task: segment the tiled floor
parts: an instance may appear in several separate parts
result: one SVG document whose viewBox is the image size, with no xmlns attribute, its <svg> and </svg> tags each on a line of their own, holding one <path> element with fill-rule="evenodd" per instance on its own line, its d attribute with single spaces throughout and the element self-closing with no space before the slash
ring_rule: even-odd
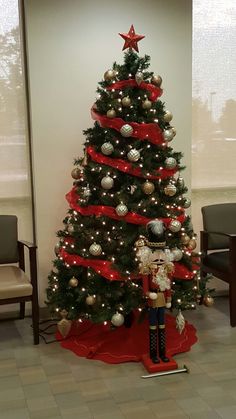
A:
<svg viewBox="0 0 236 419">
<path fill-rule="evenodd" d="M 71 352 L 61 348 L 59 343 L 46 344 L 42 341 L 39 346 L 33 346 L 30 325 L 30 319 L 0 322 L 0 419 L 60 419 L 151 419 L 158 418 L 181 419 L 236 419 L 236 329 L 229 326 L 227 297 L 216 299 L 215 306 L 211 308 L 201 307 L 196 311 L 186 314 L 186 318 L 198 329 L 198 343 L 193 346 L 191 352 L 175 357 L 180 368 L 185 364 L 191 369 L 190 374 L 185 373 L 150 379 L 142 379 L 141 376 L 145 371 L 142 365 L 137 363 L 129 363 L 117 365 L 111 365 L 78 357 Z"/>
</svg>

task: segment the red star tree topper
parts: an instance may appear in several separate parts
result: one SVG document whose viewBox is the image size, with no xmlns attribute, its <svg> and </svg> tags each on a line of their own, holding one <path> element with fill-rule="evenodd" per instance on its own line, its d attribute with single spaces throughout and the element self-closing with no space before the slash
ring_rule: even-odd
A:
<svg viewBox="0 0 236 419">
<path fill-rule="evenodd" d="M 129 31 L 127 34 L 121 33 L 118 34 L 125 40 L 125 43 L 122 50 L 124 50 L 128 48 L 132 48 L 136 51 L 139 52 L 138 45 L 136 44 L 146 36 L 136 34 L 135 31 L 134 27 L 132 24 Z"/>
</svg>

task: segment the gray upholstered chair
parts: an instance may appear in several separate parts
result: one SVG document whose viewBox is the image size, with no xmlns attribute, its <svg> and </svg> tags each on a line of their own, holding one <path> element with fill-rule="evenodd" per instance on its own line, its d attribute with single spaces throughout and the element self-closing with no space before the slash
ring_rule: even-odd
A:
<svg viewBox="0 0 236 419">
<path fill-rule="evenodd" d="M 231 326 L 236 326 L 236 203 L 225 203 L 206 206 L 202 207 L 203 225 L 204 231 L 201 231 L 201 246 L 202 258 L 201 269 L 202 275 L 206 275 L 207 273 L 211 273 L 216 277 L 221 279 L 229 284 L 230 322 Z"/>
<path fill-rule="evenodd" d="M 13 215 L 0 215 L 0 305 L 16 303 L 20 303 L 20 318 L 24 318 L 25 314 L 25 301 L 32 301 L 32 320 L 33 326 L 34 344 L 39 344 L 39 312 L 38 299 L 37 278 L 36 255 L 36 246 L 27 242 L 18 240 L 17 225 L 17 217 Z M 29 252 L 29 258 L 30 280 L 25 273 L 25 261 L 24 248 L 27 247 Z"/>
</svg>

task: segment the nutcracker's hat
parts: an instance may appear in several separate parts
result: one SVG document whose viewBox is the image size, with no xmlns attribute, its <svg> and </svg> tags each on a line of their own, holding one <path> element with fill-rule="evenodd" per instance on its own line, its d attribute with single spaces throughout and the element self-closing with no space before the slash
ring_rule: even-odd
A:
<svg viewBox="0 0 236 419">
<path fill-rule="evenodd" d="M 148 240 L 147 245 L 150 247 L 160 248 L 164 248 L 166 245 L 165 235 L 165 231 L 166 229 L 163 221 L 159 219 L 154 219 L 147 223 L 146 228 L 148 235 Z"/>
</svg>

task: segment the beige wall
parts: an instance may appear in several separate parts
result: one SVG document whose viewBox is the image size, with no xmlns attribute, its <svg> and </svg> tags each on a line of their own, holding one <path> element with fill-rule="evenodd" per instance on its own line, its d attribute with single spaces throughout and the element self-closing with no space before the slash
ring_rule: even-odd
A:
<svg viewBox="0 0 236 419">
<path fill-rule="evenodd" d="M 89 0 L 25 0 L 28 47 L 32 118 L 34 180 L 36 207 L 36 221 L 39 256 L 39 273 L 41 306 L 45 298 L 44 291 L 47 284 L 47 277 L 54 254 L 53 249 L 57 240 L 55 233 L 62 226 L 62 222 L 67 210 L 67 204 L 63 196 L 72 186 L 71 170 L 74 157 L 81 155 L 83 139 L 82 130 L 92 126 L 90 115 L 90 108 L 95 99 L 97 83 L 101 80 L 104 73 L 114 61 L 123 62 L 123 40 L 118 36 L 118 32 L 127 32 L 132 23 L 137 31 L 147 37 L 139 43 L 141 55 L 147 54 L 151 56 L 151 70 L 163 76 L 163 86 L 165 90 L 163 98 L 167 107 L 174 113 L 174 121 L 178 134 L 173 144 L 174 149 L 185 152 L 184 162 L 188 167 L 185 173 L 185 180 L 190 184 L 191 111 L 191 1 L 187 0 L 149 0 L 123 1 L 101 0 L 97 2 Z"/>
</svg>

